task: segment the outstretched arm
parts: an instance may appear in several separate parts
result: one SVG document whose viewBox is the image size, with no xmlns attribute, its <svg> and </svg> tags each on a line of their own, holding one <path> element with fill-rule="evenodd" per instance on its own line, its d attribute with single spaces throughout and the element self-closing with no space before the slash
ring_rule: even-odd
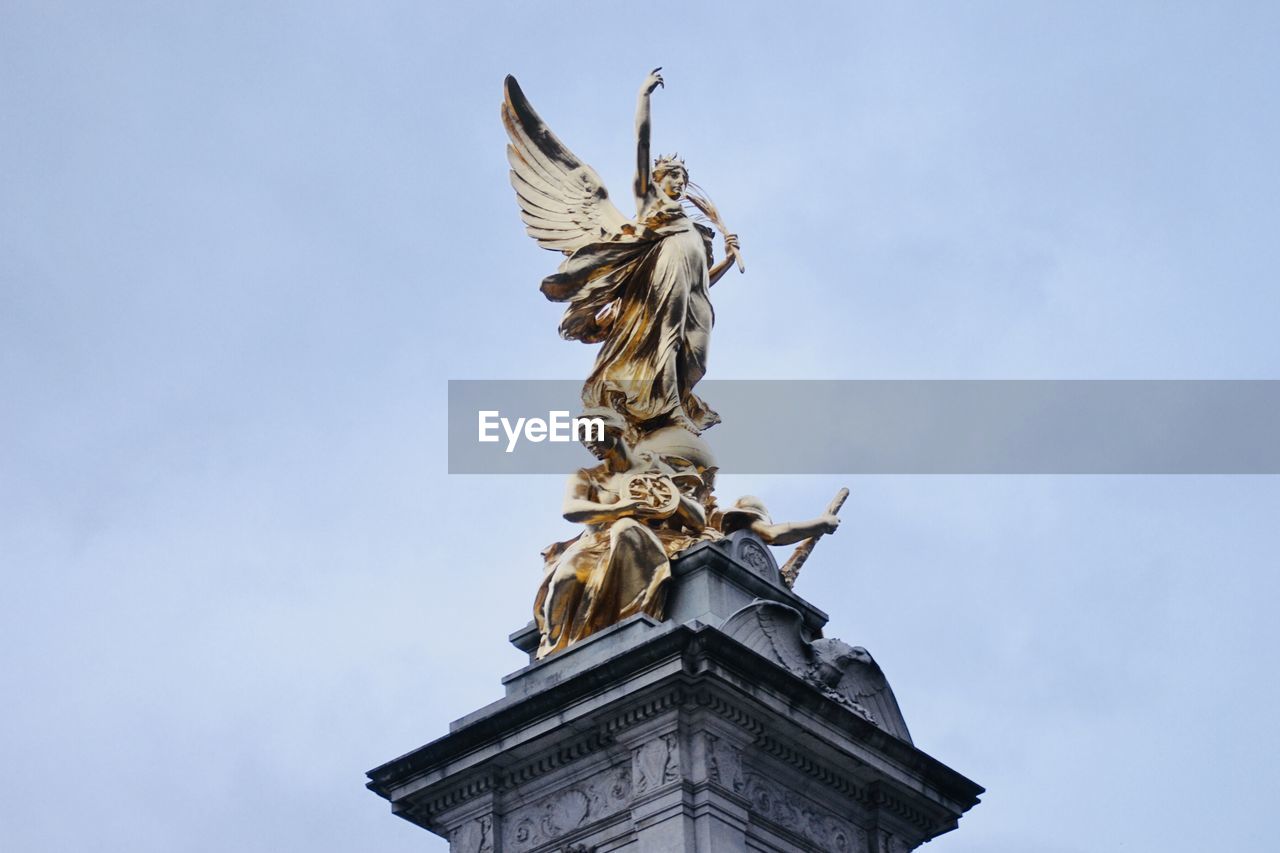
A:
<svg viewBox="0 0 1280 853">
<path fill-rule="evenodd" d="M 637 206 L 637 216 L 642 215 L 651 189 L 650 112 L 650 96 L 657 87 L 664 86 L 659 67 L 650 72 L 640 90 L 638 101 L 636 119 L 637 155 L 637 169 L 635 179 L 634 190 Z"/>
<path fill-rule="evenodd" d="M 839 517 L 833 514 L 828 514 L 806 522 L 797 522 L 774 524 L 768 524 L 760 520 L 753 521 L 750 529 L 769 545 L 787 545 L 830 533 L 834 533 L 840 523 Z"/>
</svg>

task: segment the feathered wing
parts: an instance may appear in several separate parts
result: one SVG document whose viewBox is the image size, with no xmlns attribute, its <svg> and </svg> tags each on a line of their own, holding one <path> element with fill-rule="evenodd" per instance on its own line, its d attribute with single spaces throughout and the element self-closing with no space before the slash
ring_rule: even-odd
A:
<svg viewBox="0 0 1280 853">
<path fill-rule="evenodd" d="M 532 108 L 514 77 L 506 76 L 501 116 L 509 136 L 508 159 L 511 166 L 510 177 L 528 234 L 544 248 L 569 254 L 586 245 L 610 239 L 629 222 L 610 200 L 598 174 L 563 145 Z"/>
<path fill-rule="evenodd" d="M 776 662 L 797 675 L 804 677 L 808 670 L 810 663 L 801 632 L 804 617 L 793 608 L 773 601 L 757 601 L 742 608 L 726 620 L 720 630 L 755 651 Z"/>
<path fill-rule="evenodd" d="M 857 647 L 852 650 L 858 654 L 844 665 L 844 675 L 834 688 L 871 712 L 876 723 L 891 734 L 911 744 L 912 739 L 893 691 L 880 667 L 865 649 Z"/>
<path fill-rule="evenodd" d="M 738 610 L 719 629 L 749 648 L 776 662 L 835 698 L 839 697 L 870 714 L 872 722 L 890 734 L 911 744 L 910 734 L 893 692 L 882 670 L 866 650 L 833 638 L 805 641 L 802 635 L 803 617 L 797 610 L 779 602 L 758 600 Z"/>
</svg>

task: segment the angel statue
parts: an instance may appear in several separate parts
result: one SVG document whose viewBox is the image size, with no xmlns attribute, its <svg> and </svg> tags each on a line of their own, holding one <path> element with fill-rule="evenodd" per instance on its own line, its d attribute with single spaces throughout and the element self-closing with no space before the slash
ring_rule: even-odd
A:
<svg viewBox="0 0 1280 853">
<path fill-rule="evenodd" d="M 602 344 L 581 396 L 586 408 L 613 408 L 641 432 L 673 424 L 697 434 L 720 420 L 692 391 L 705 373 L 713 314 L 708 292 L 736 260 L 741 271 L 737 236 L 726 232 L 714 206 L 690 181 L 685 163 L 677 156 L 663 156 L 650 163 L 650 97 L 664 82 L 658 68 L 649 74 L 640 89 L 636 119 L 637 165 L 634 187 L 637 217 L 629 221 L 611 201 L 597 173 L 562 144 L 532 108 L 513 76 L 506 77 L 502 115 L 509 137 L 510 176 L 528 233 L 543 247 L 569 255 L 555 274 L 545 277 L 540 289 L 549 300 L 569 303 L 558 328 L 563 338 Z M 717 264 L 712 257 L 712 229 L 694 219 L 699 213 L 723 232 L 726 257 Z M 692 217 L 682 204 L 686 200 L 695 208 Z"/>
</svg>

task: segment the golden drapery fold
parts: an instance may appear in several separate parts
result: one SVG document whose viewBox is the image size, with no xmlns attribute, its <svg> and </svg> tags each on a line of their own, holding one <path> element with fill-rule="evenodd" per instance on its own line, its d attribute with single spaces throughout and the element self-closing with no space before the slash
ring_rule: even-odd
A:
<svg viewBox="0 0 1280 853">
<path fill-rule="evenodd" d="M 550 300 L 570 303 L 559 326 L 562 337 L 602 345 L 582 393 L 584 406 L 614 408 L 635 425 L 674 423 L 698 433 L 719 422 L 719 417 L 692 392 L 705 373 L 714 314 L 709 297 L 710 231 L 689 219 L 677 205 L 655 211 L 637 235 L 623 234 L 613 240 L 589 244 L 575 251 L 554 274 L 543 280 L 541 290 Z"/>
<path fill-rule="evenodd" d="M 534 617 L 541 639 L 537 657 L 545 657 L 641 611 L 659 620 L 665 618 L 668 586 L 671 580 L 670 558 L 700 539 L 666 521 L 643 522 L 633 518 L 623 518 L 589 527 L 576 538 L 552 544 L 543 551 L 544 574 L 533 604 Z M 586 498 L 593 501 L 617 501 L 619 484 L 627 475 L 609 474 L 603 467 L 582 470 L 576 475 L 588 488 Z"/>
</svg>

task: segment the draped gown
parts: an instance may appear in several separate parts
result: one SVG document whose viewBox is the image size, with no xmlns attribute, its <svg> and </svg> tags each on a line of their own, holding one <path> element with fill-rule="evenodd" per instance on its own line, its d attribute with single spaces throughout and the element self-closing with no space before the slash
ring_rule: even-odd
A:
<svg viewBox="0 0 1280 853">
<path fill-rule="evenodd" d="M 563 337 L 602 345 L 582 393 L 586 407 L 607 406 L 624 414 L 633 424 L 651 427 L 673 422 L 697 434 L 721 420 L 692 391 L 706 371 L 710 332 L 715 318 L 710 300 L 711 231 L 691 220 L 677 201 L 659 197 L 651 203 L 641 218 L 638 232 L 583 246 L 542 282 L 542 292 L 551 300 L 569 303 L 559 329 Z"/>
<path fill-rule="evenodd" d="M 700 539 L 672 520 L 644 522 L 629 517 L 586 526 L 584 532 L 572 539 L 550 545 L 543 551 L 544 575 L 534 601 L 534 618 L 541 637 L 537 658 L 558 651 L 641 611 L 659 620 L 665 618 L 665 607 L 671 575 L 669 559 Z M 624 485 L 634 471 L 612 473 L 604 466 L 577 471 L 573 481 L 584 488 L 586 500 L 609 504 L 620 502 Z"/>
</svg>

